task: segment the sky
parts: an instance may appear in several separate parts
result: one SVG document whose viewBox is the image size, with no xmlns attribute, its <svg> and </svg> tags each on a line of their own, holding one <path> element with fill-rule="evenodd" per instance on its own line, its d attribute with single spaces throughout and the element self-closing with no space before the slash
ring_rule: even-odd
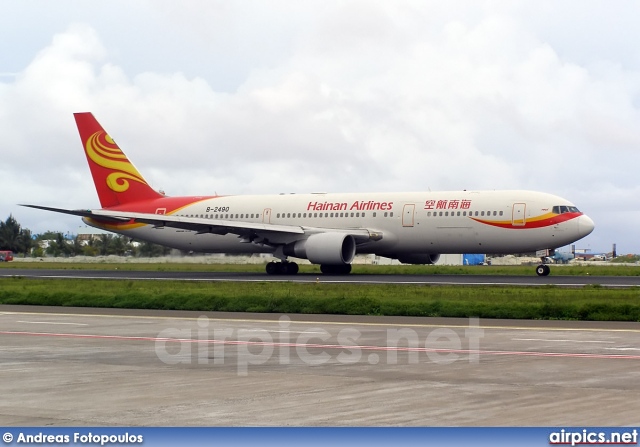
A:
<svg viewBox="0 0 640 447">
<path fill-rule="evenodd" d="M 171 195 L 298 193 L 524 189 L 548 192 L 568 199 L 595 221 L 595 232 L 575 245 L 595 252 L 610 251 L 614 242 L 620 254 L 640 253 L 640 175 L 640 27 L 639 1 L 479 1 L 328 0 L 290 1 L 166 1 L 0 0 L 0 220 L 11 215 L 36 234 L 49 230 L 77 233 L 82 223 L 78 218 L 19 207 L 20 202 L 67 208 L 99 208 L 99 204 L 71 113 L 91 111 L 153 186 Z"/>
</svg>

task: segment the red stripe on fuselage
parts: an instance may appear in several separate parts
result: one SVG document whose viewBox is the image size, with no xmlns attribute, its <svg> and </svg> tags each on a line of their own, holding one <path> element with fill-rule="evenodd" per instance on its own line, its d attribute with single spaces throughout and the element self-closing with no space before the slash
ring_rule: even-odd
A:
<svg viewBox="0 0 640 447">
<path fill-rule="evenodd" d="M 565 222 L 581 216 L 584 213 L 579 212 L 575 213 L 566 213 L 554 215 L 553 217 L 536 220 L 533 218 L 529 220 L 526 220 L 524 225 L 515 225 L 511 222 L 498 222 L 473 218 L 473 220 L 484 224 L 507 229 L 528 229 L 541 228 L 551 226 Z"/>
<path fill-rule="evenodd" d="M 135 202 L 108 208 L 109 211 L 123 211 L 143 213 L 158 214 L 157 210 L 164 210 L 166 215 L 171 215 L 188 206 L 193 205 L 206 200 L 217 198 L 223 196 L 194 196 L 192 197 L 165 197 L 154 200 L 141 202 Z"/>
<path fill-rule="evenodd" d="M 158 199 L 147 201 L 134 202 L 107 208 L 103 210 L 156 214 L 161 215 L 172 215 L 189 206 L 207 200 L 223 197 L 225 196 L 193 196 L 191 197 L 163 197 Z M 127 228 L 128 230 L 133 226 L 143 226 L 146 224 L 137 224 L 134 219 L 120 223 L 115 223 L 112 221 L 104 221 L 97 217 L 90 219 L 103 227 L 114 230 Z"/>
</svg>

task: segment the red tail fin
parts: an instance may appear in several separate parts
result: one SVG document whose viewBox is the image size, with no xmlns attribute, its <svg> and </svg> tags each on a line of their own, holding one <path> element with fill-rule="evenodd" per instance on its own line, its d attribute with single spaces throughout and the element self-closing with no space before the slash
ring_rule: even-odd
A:
<svg viewBox="0 0 640 447">
<path fill-rule="evenodd" d="M 102 208 L 106 208 L 131 202 L 150 200 L 163 197 L 161 194 L 152 189 L 111 137 L 107 134 L 91 113 L 75 113 L 74 115 Z"/>
</svg>

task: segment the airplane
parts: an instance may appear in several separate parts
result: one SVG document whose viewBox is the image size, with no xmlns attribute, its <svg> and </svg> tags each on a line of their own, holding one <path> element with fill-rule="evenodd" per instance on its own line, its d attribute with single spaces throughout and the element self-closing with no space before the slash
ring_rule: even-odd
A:
<svg viewBox="0 0 640 447">
<path fill-rule="evenodd" d="M 575 257 L 580 259 L 584 261 L 606 261 L 611 259 L 612 257 L 611 253 L 601 253 L 585 252 L 581 251 L 575 253 Z"/>
<path fill-rule="evenodd" d="M 99 209 L 64 209 L 38 205 L 21 205 L 32 208 L 79 216 L 89 225 L 133 238 L 192 252 L 249 254 L 268 253 L 280 260 L 266 263 L 267 274 L 297 274 L 299 266 L 288 257 L 302 258 L 319 265 L 323 274 L 349 274 L 355 254 L 375 254 L 411 264 L 434 264 L 442 253 L 518 253 L 557 248 L 577 241 L 594 231 L 594 222 L 566 199 L 547 193 L 521 190 L 501 191 L 462 191 L 387 193 L 321 193 L 265 195 L 219 195 L 171 197 L 153 189 L 91 113 L 73 113 L 101 205 Z M 537 275 L 546 277 L 551 271 L 543 260 L 536 270 Z"/>
<path fill-rule="evenodd" d="M 551 261 L 552 261 L 557 264 L 561 263 L 562 264 L 567 264 L 576 257 L 575 256 L 574 254 L 570 252 L 564 252 L 556 251 L 550 256 L 546 258 Z"/>
</svg>

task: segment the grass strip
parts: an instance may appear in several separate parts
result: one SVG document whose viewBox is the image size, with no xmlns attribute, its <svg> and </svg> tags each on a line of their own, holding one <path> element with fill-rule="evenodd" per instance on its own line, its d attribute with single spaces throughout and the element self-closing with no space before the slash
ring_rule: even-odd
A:
<svg viewBox="0 0 640 447">
<path fill-rule="evenodd" d="M 211 272 L 230 272 L 265 273 L 265 264 L 206 264 L 184 263 L 116 263 L 34 262 L 11 262 L 9 263 L 0 263 L 0 270 L 23 269 L 94 270 L 152 271 Z M 441 275 L 489 275 L 522 276 L 535 276 L 535 266 L 450 266 L 428 265 L 368 265 L 354 264 L 353 269 L 353 274 L 380 274 Z M 603 276 L 640 276 L 640 266 L 630 266 L 612 265 L 608 266 L 588 265 L 551 265 L 552 275 L 563 276 L 584 276 L 588 275 Z M 311 273 L 321 275 L 318 265 L 300 265 L 300 273 Z"/>
<path fill-rule="evenodd" d="M 43 280 L 16 278 L 0 278 L 0 304 L 10 304 L 178 310 L 280 313 L 455 317 L 616 321 L 640 321 L 640 288 L 610 289 L 595 285 L 572 289 L 551 286 L 537 287 L 458 286 L 341 284 L 260 283 L 163 281 L 54 279 Z"/>
</svg>

